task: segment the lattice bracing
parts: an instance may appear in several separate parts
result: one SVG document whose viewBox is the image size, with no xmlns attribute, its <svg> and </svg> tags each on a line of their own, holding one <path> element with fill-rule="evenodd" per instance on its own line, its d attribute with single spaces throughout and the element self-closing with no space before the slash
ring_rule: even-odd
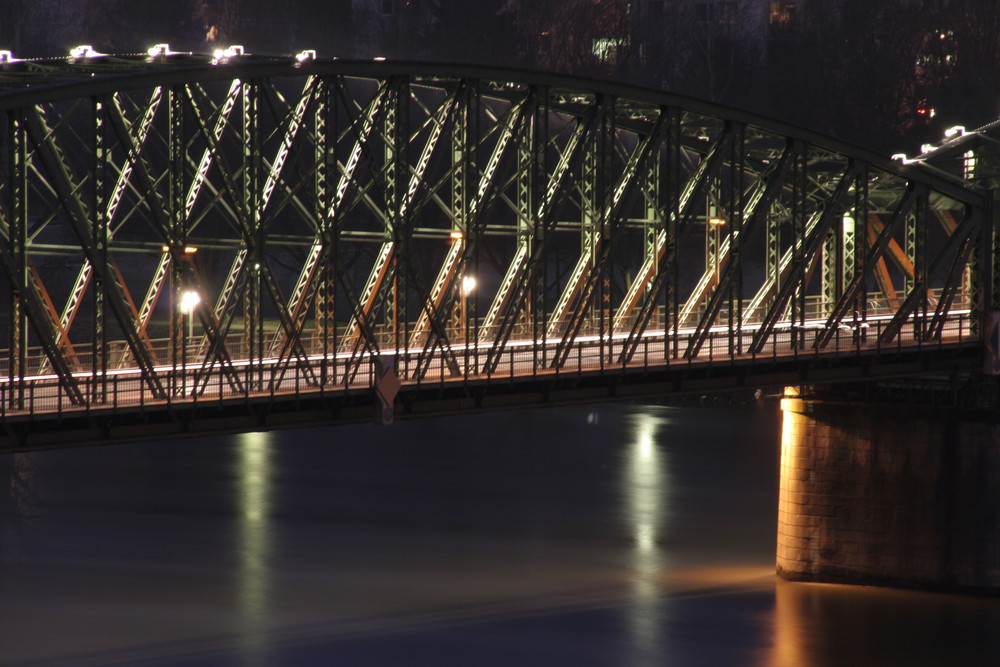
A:
<svg viewBox="0 0 1000 667">
<path fill-rule="evenodd" d="M 109 377 L 134 375 L 148 400 L 281 391 L 285 381 L 333 392 L 371 381 L 373 362 L 390 357 L 403 383 L 596 370 L 738 358 L 779 350 L 822 353 L 848 335 L 853 345 L 917 345 L 947 337 L 958 314 L 972 323 L 966 337 L 979 333 L 983 314 L 995 307 L 992 273 L 993 221 L 987 193 L 955 177 L 888 159 L 761 118 L 658 92 L 534 73 L 414 64 L 254 57 L 234 51 L 222 59 L 167 52 L 148 57 L 98 57 L 0 64 L 0 105 L 6 114 L 0 198 L 5 356 L 0 362 L 8 408 L 22 406 L 31 381 L 52 377 L 67 406 L 107 403 Z"/>
</svg>

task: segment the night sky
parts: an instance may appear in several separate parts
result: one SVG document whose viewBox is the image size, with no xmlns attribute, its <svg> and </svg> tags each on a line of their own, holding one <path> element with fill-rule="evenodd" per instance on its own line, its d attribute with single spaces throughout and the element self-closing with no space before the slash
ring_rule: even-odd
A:
<svg viewBox="0 0 1000 667">
<path fill-rule="evenodd" d="M 641 0 L 297 0 L 274 3 L 263 0 L 0 0 L 0 46 L 20 57 L 60 56 L 77 44 L 90 44 L 104 53 L 143 52 L 154 43 L 168 43 L 176 50 L 206 51 L 238 43 L 257 54 L 292 54 L 309 47 L 322 57 L 367 58 L 382 56 L 398 59 L 506 65 L 618 80 L 680 93 L 773 117 L 885 153 L 914 152 L 921 143 L 940 140 L 943 130 L 956 124 L 974 128 L 997 118 L 1000 102 L 993 82 L 1000 78 L 1000 4 L 969 0 L 799 0 L 775 14 L 767 1 L 740 3 L 747 10 L 733 14 L 730 3 Z"/>
</svg>

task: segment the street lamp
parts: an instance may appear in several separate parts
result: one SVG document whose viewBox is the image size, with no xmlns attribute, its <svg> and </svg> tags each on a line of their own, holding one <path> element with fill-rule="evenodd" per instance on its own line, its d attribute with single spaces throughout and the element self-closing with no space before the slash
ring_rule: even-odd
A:
<svg viewBox="0 0 1000 667">
<path fill-rule="evenodd" d="M 455 317 L 454 323 L 463 342 L 466 342 L 468 337 L 468 316 L 469 298 L 476 288 L 477 284 L 477 280 L 474 276 L 466 275 L 460 279 L 460 297 L 457 301 L 454 315 Z"/>
<path fill-rule="evenodd" d="M 721 238 L 722 230 L 727 222 L 725 218 L 715 215 L 711 215 L 707 221 L 711 231 L 711 241 L 710 256 L 713 266 L 716 283 L 718 282 L 719 278 L 721 254 Z"/>
<path fill-rule="evenodd" d="M 194 311 L 201 301 L 199 293 L 193 290 L 190 290 L 182 292 L 179 307 L 180 312 L 188 317 L 188 338 L 193 338 L 193 315 Z"/>
<path fill-rule="evenodd" d="M 201 298 L 198 292 L 193 290 L 188 290 L 181 293 L 180 300 L 178 307 L 180 312 L 188 319 L 187 337 L 184 341 L 182 352 L 182 384 L 186 386 L 188 346 L 193 335 L 193 327 L 194 311 L 201 301 Z"/>
</svg>

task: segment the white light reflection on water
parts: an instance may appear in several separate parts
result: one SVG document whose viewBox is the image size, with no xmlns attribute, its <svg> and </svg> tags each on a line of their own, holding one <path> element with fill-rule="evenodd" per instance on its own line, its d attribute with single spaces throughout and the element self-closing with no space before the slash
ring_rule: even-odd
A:
<svg viewBox="0 0 1000 667">
<path fill-rule="evenodd" d="M 272 546 L 272 530 L 270 519 L 272 496 L 271 461 L 271 437 L 270 433 L 256 432 L 239 435 L 238 444 L 237 506 L 238 518 L 238 556 L 239 568 L 237 585 L 243 647 L 249 654 L 260 659 L 268 609 L 268 582 L 270 575 L 270 557 Z"/>
<path fill-rule="evenodd" d="M 647 656 L 662 655 L 663 624 L 660 580 L 665 561 L 659 542 L 669 518 L 666 500 L 669 487 L 665 452 L 657 444 L 657 434 L 668 421 L 652 408 L 632 416 L 630 443 L 626 452 L 626 464 L 623 468 L 624 493 L 628 504 L 628 519 L 633 538 L 631 628 L 639 646 L 644 648 Z"/>
</svg>

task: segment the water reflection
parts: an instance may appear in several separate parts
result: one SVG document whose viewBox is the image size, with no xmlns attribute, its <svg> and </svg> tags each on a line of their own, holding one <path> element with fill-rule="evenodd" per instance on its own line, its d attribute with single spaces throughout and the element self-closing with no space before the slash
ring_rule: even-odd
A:
<svg viewBox="0 0 1000 667">
<path fill-rule="evenodd" d="M 37 485 L 38 471 L 34 455 L 29 453 L 16 453 L 0 458 L 0 555 L 15 560 L 22 558 L 25 541 L 24 536 L 30 517 L 37 515 L 41 506 Z"/>
<path fill-rule="evenodd" d="M 270 558 L 272 547 L 272 529 L 270 521 L 272 496 L 271 459 L 271 434 L 259 432 L 239 435 L 236 506 L 238 514 L 238 594 L 243 644 L 250 655 L 260 655 L 268 607 L 268 583 L 270 576 Z"/>
<path fill-rule="evenodd" d="M 854 586 L 797 583 L 776 580 L 773 646 L 760 662 L 775 667 L 796 667 L 806 664 L 821 666 L 846 664 L 927 666 L 944 664 L 965 665 L 993 664 L 1000 651 L 1000 636 L 995 632 L 1000 625 L 1000 608 L 993 599 Z"/>
<path fill-rule="evenodd" d="M 846 665 L 997 664 L 1000 653 L 1000 601 L 775 582 L 772 576 L 778 430 L 758 440 L 743 413 L 614 406 L 563 409 L 408 422 L 384 429 L 362 426 L 304 432 L 256 433 L 219 439 L 35 452 L 31 463 L 0 454 L 0 530 L 14 514 L 28 513 L 30 557 L 11 563 L 9 543 L 0 545 L 0 664 L 286 665 L 313 664 L 507 667 L 521 664 L 592 666 L 617 665 Z M 449 443 L 447 434 L 475 429 L 481 434 L 473 447 Z M 30 505 L 40 489 L 44 513 Z"/>
<path fill-rule="evenodd" d="M 667 562 L 659 543 L 669 518 L 666 499 L 668 491 L 667 456 L 657 441 L 658 432 L 668 421 L 653 408 L 631 415 L 631 441 L 625 452 L 626 464 L 623 468 L 624 495 L 627 500 L 628 521 L 632 534 L 632 576 L 631 580 L 632 600 L 630 623 L 637 647 L 650 659 L 662 654 L 663 622 L 660 575 Z"/>
</svg>

